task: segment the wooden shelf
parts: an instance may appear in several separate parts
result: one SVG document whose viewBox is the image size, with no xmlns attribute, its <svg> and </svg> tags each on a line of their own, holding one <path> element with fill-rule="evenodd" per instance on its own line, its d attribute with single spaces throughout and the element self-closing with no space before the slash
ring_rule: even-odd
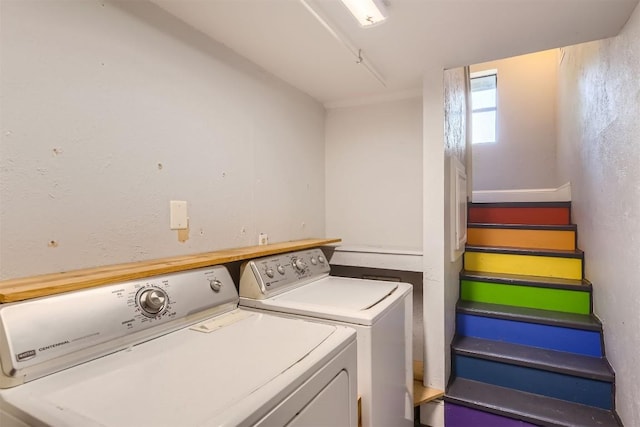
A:
<svg viewBox="0 0 640 427">
<path fill-rule="evenodd" d="M 414 380 L 413 393 L 414 391 L 414 407 L 424 404 L 436 399 L 440 398 L 444 396 L 444 391 L 442 390 L 426 387 L 424 387 L 421 381 Z"/>
<path fill-rule="evenodd" d="M 105 266 L 8 280 L 0 281 L 0 303 L 12 302 L 103 285 L 191 269 L 222 264 L 297 250 L 301 250 L 335 243 L 339 243 L 342 239 L 306 239 L 259 246 L 244 247 L 197 254 L 180 256 L 130 263 Z"/>
<path fill-rule="evenodd" d="M 414 400 L 414 407 L 421 405 L 444 396 L 444 391 L 441 390 L 423 386 L 423 362 L 415 360 L 413 362 L 413 372 L 414 382 L 413 386 Z"/>
</svg>

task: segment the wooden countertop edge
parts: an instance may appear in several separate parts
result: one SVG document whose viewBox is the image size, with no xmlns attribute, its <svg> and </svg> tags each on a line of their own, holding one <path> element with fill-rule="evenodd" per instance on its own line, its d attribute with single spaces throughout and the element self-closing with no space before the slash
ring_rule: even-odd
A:
<svg viewBox="0 0 640 427">
<path fill-rule="evenodd" d="M 197 254 L 177 256 L 151 260 L 89 268 L 64 272 L 0 281 L 0 303 L 13 302 L 108 284 L 197 268 L 222 264 L 297 250 L 301 250 L 341 242 L 338 238 L 320 239 L 313 238 L 293 241 L 282 242 L 266 245 L 235 248 Z"/>
</svg>

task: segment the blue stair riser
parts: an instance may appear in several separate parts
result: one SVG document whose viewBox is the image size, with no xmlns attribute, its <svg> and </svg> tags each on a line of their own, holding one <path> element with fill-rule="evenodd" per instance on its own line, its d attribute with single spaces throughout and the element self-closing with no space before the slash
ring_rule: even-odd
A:
<svg viewBox="0 0 640 427">
<path fill-rule="evenodd" d="M 494 318 L 458 313 L 456 320 L 456 331 L 459 335 L 513 343 L 535 347 L 572 353 L 595 357 L 603 357 L 603 351 L 599 332 L 510 320 Z"/>
<path fill-rule="evenodd" d="M 446 402 L 445 405 L 445 425 L 448 427 L 510 427 L 535 427 L 535 425 L 522 421 L 501 416 L 471 408 Z"/>
<path fill-rule="evenodd" d="M 456 355 L 454 359 L 454 372 L 456 376 L 481 382 L 564 400 L 608 410 L 612 409 L 613 387 L 611 383 L 531 368 L 464 356 Z"/>
</svg>

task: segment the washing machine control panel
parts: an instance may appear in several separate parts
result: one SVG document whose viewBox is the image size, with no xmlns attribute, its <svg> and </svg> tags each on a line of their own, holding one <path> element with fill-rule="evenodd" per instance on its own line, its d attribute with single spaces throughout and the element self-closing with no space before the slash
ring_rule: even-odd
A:
<svg viewBox="0 0 640 427">
<path fill-rule="evenodd" d="M 246 298 L 260 299 L 267 298 L 326 276 L 330 274 L 330 266 L 322 251 L 318 248 L 265 257 L 246 262 L 241 268 L 240 289 L 240 296 Z"/>
<path fill-rule="evenodd" d="M 1 368 L 0 379 L 4 376 L 24 382 L 86 360 L 89 354 L 107 353 L 163 334 L 214 315 L 235 309 L 238 303 L 238 292 L 225 266 L 215 266 L 144 278 L 80 291 L 72 292 L 0 306 L 0 342 L 6 343 L 0 353 Z"/>
</svg>

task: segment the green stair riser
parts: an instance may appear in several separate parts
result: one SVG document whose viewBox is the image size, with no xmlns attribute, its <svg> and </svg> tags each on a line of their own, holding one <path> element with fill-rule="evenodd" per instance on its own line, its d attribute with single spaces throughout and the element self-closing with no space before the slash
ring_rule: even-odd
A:
<svg viewBox="0 0 640 427">
<path fill-rule="evenodd" d="M 506 305 L 581 314 L 590 314 L 590 293 L 586 291 L 578 291 L 530 286 L 501 284 L 466 280 L 461 280 L 461 300 Z"/>
</svg>

